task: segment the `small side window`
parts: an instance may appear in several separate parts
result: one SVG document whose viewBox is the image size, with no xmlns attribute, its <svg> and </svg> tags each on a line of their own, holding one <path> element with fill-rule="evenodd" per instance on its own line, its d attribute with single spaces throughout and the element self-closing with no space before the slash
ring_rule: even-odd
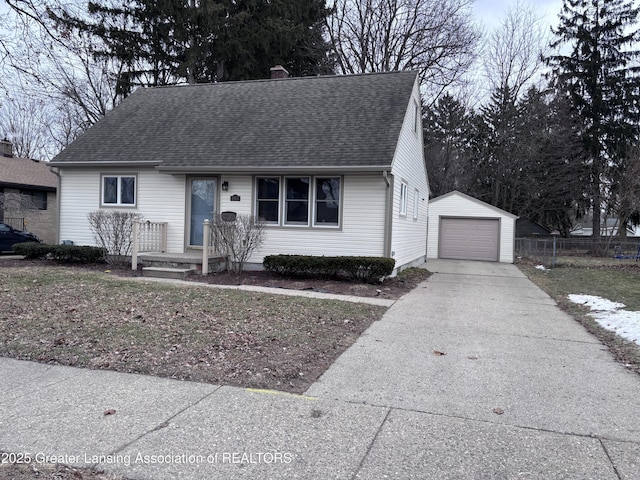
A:
<svg viewBox="0 0 640 480">
<path fill-rule="evenodd" d="M 414 192 L 414 198 L 413 215 L 413 219 L 417 221 L 419 214 L 419 191 L 416 189 Z"/>
<path fill-rule="evenodd" d="M 402 182 L 400 188 L 400 212 L 399 210 L 400 215 L 405 216 L 406 216 L 407 210 L 407 203 L 408 187 L 406 183 Z"/>
</svg>

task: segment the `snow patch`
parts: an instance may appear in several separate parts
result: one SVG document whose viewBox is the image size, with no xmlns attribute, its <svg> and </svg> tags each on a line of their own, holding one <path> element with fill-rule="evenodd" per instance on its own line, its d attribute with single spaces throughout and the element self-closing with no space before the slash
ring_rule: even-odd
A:
<svg viewBox="0 0 640 480">
<path fill-rule="evenodd" d="M 639 345 L 640 347 L 640 312 L 621 310 L 625 305 L 619 302 L 614 302 L 598 296 L 569 294 L 567 298 L 574 303 L 588 306 L 592 312 L 590 314 L 602 327 L 614 332 L 618 335 Z"/>
<path fill-rule="evenodd" d="M 543 265 L 536 265 L 535 268 L 541 270 L 547 270 L 545 266 Z"/>
</svg>

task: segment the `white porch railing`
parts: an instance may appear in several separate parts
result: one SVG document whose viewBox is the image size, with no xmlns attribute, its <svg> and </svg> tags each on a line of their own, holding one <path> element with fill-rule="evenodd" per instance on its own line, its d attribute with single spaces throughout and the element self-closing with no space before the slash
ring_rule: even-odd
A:
<svg viewBox="0 0 640 480">
<path fill-rule="evenodd" d="M 166 252 L 167 246 L 167 222 L 134 221 L 133 226 L 132 259 L 132 269 L 137 271 L 138 253 L 147 252 Z"/>
<path fill-rule="evenodd" d="M 211 224 L 210 220 L 205 219 L 203 223 L 203 237 L 202 260 L 202 275 L 207 275 L 209 271 L 209 257 L 212 256 L 219 255 L 218 248 L 218 242 L 215 228 Z"/>
</svg>

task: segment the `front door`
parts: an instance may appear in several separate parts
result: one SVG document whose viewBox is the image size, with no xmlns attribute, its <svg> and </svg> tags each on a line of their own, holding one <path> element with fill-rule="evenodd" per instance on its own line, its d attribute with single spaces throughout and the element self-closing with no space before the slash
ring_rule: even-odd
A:
<svg viewBox="0 0 640 480">
<path fill-rule="evenodd" d="M 203 223 L 205 219 L 212 221 L 215 213 L 215 202 L 217 179 L 213 178 L 190 178 L 190 195 L 189 242 L 189 246 L 203 246 Z"/>
</svg>

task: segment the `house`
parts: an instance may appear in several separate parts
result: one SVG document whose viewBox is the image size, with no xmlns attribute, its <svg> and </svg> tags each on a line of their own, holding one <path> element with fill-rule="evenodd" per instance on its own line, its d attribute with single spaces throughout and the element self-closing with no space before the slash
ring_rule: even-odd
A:
<svg viewBox="0 0 640 480">
<path fill-rule="evenodd" d="M 601 222 L 601 237 L 615 237 L 619 236 L 619 222 L 617 218 L 607 218 Z M 580 223 L 577 223 L 570 232 L 571 236 L 584 237 L 590 237 L 593 233 L 592 223 L 587 218 L 588 226 L 584 226 Z M 640 226 L 627 225 L 626 232 L 626 236 L 637 237 L 635 236 L 640 236 Z"/>
<path fill-rule="evenodd" d="M 264 243 L 249 260 L 249 267 L 259 267 L 265 255 L 277 254 L 393 256 L 397 269 L 425 262 L 428 189 L 423 153 L 419 81 L 416 72 L 409 71 L 358 75 L 287 78 L 286 71 L 280 66 L 272 68 L 272 79 L 139 89 L 51 161 L 60 171 L 60 240 L 70 240 L 77 244 L 96 244 L 87 221 L 87 213 L 100 209 L 119 209 L 138 212 L 151 222 L 167 222 L 166 252 L 183 253 L 202 248 L 202 222 L 218 211 L 262 217 L 267 225 Z"/>
<path fill-rule="evenodd" d="M 22 230 L 27 230 L 35 234 L 45 243 L 57 243 L 57 205 L 56 194 L 58 183 L 58 177 L 51 172 L 48 163 L 25 158 L 14 157 L 12 143 L 5 139 L 0 142 L 0 222 L 9 224 L 15 228 Z"/>
<path fill-rule="evenodd" d="M 552 235 L 552 230 L 528 218 L 524 217 L 519 217 L 516 221 L 516 237 L 547 236 Z"/>
<path fill-rule="evenodd" d="M 496 261 L 510 263 L 514 262 L 515 223 L 517 216 L 457 191 L 453 191 L 430 200 L 428 227 L 428 258 L 460 259 L 467 260 Z"/>
</svg>

